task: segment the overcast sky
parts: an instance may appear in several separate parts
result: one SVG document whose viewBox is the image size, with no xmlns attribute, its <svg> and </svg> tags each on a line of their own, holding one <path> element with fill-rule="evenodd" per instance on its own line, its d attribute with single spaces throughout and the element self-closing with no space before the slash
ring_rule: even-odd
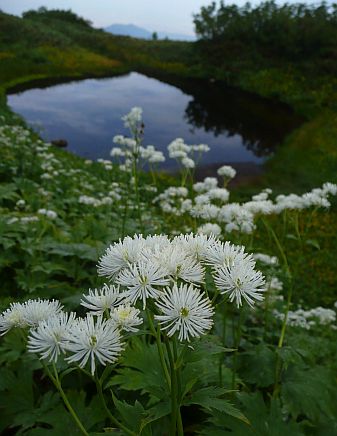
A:
<svg viewBox="0 0 337 436">
<path fill-rule="evenodd" d="M 152 31 L 160 31 L 180 33 L 191 35 L 194 33 L 193 29 L 192 14 L 198 12 L 203 5 L 211 4 L 211 0 L 67 0 L 0 0 L 0 9 L 8 13 L 19 15 L 24 11 L 31 9 L 36 9 L 41 6 L 45 6 L 49 9 L 57 8 L 60 9 L 71 9 L 76 13 L 81 16 L 92 21 L 96 27 L 105 27 L 111 24 L 134 24 Z M 245 4 L 246 0 L 227 0 L 227 4 L 235 3 L 239 5 Z M 260 2 L 252 0 L 251 3 L 255 4 Z M 313 3 L 301 0 L 298 0 L 307 3 Z M 295 1 L 288 0 L 290 3 Z M 279 3 L 284 3 L 280 0 Z"/>
</svg>

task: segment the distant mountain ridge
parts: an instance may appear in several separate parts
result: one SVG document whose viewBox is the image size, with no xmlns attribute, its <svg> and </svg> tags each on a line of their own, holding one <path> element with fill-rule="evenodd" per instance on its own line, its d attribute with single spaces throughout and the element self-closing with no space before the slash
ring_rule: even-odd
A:
<svg viewBox="0 0 337 436">
<path fill-rule="evenodd" d="M 103 29 L 107 32 L 117 35 L 131 36 L 131 37 L 147 39 L 152 39 L 153 32 L 141 27 L 137 26 L 133 24 L 113 24 Z M 156 31 L 158 39 L 163 39 L 167 38 L 173 40 L 178 40 L 193 41 L 196 39 L 194 36 L 183 34 Z"/>
</svg>

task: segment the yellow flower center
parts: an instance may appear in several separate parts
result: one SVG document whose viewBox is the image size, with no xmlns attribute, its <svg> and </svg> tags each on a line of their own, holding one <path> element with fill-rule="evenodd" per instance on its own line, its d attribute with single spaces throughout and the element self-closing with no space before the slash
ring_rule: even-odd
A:
<svg viewBox="0 0 337 436">
<path fill-rule="evenodd" d="M 90 338 L 90 344 L 93 348 L 97 343 L 97 339 L 96 336 L 92 335 Z"/>
<path fill-rule="evenodd" d="M 189 313 L 189 310 L 187 308 L 183 307 L 182 309 L 181 307 L 180 314 L 182 317 L 187 317 Z"/>
</svg>

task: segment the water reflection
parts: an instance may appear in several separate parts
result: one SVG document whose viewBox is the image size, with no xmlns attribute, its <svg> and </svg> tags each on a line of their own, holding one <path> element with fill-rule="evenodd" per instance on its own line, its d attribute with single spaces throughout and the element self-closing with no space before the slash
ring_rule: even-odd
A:
<svg viewBox="0 0 337 436">
<path fill-rule="evenodd" d="M 191 81 L 168 79 L 170 83 L 182 89 L 184 93 L 192 95 L 193 99 L 189 101 L 185 110 L 185 120 L 194 128 L 202 128 L 207 132 L 212 132 L 215 137 L 224 135 L 228 138 L 240 135 L 244 146 L 253 152 L 255 156 L 262 157 L 270 155 L 289 133 L 296 128 L 303 122 L 303 118 L 295 114 L 287 105 L 227 86 L 220 82 L 195 80 Z"/>
<path fill-rule="evenodd" d="M 42 89 L 32 89 L 7 96 L 9 105 L 33 126 L 38 124 L 43 126 L 42 136 L 47 140 L 64 138 L 69 142 L 69 150 L 86 158 L 108 158 L 112 144 L 111 139 L 114 135 L 125 132 L 120 118 L 134 106 L 143 106 L 144 113 L 146 145 L 151 143 L 164 152 L 167 146 L 175 137 L 183 137 L 188 144 L 205 143 L 211 146 L 211 152 L 205 155 L 202 163 L 207 165 L 226 162 L 251 162 L 260 163 L 302 120 L 295 116 L 288 107 L 217 83 L 195 80 L 178 80 L 163 76 L 159 80 L 137 73 L 132 73 L 124 76 L 102 79 L 91 79 L 57 85 Z M 165 165 L 167 168 L 175 165 L 174 161 L 168 160 Z M 42 88 L 50 83 L 40 84 Z"/>
</svg>

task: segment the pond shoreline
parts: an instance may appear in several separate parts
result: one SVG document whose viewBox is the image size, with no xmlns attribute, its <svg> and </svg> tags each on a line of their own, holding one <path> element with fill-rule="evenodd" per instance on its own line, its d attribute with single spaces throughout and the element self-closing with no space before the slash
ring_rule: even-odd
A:
<svg viewBox="0 0 337 436">
<path fill-rule="evenodd" d="M 202 169 L 197 170 L 197 174 L 216 175 L 216 167 L 229 162 L 243 175 L 243 179 L 253 181 L 263 173 L 261 164 L 285 138 L 292 131 L 302 122 L 293 112 L 289 106 L 232 87 L 220 81 L 212 82 L 202 79 L 187 80 L 182 78 L 170 79 L 165 80 L 162 75 L 159 79 L 133 71 L 129 73 L 80 78 L 76 77 L 39 78 L 10 87 L 7 93 L 12 110 L 24 117 L 31 124 L 45 128 L 44 140 L 49 141 L 63 137 L 69 144 L 68 151 L 87 159 L 108 158 L 112 146 L 110 138 L 124 130 L 120 118 L 133 105 L 142 105 L 144 110 L 145 130 L 145 144 L 152 143 L 164 153 L 168 144 L 176 137 L 183 137 L 187 144 L 207 143 L 212 150 L 201 159 Z M 172 172 L 171 165 L 165 164 L 162 171 Z M 279 119 L 284 120 L 280 125 Z M 25 90 L 28 94 L 22 95 Z"/>
</svg>

